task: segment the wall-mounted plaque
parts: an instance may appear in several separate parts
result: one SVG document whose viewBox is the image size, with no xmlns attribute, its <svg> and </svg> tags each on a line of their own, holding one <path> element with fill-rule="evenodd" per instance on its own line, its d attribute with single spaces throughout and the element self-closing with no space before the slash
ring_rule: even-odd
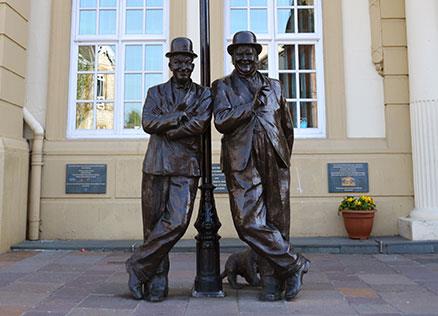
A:
<svg viewBox="0 0 438 316">
<path fill-rule="evenodd" d="M 213 184 L 215 187 L 214 193 L 226 193 L 228 192 L 225 179 L 225 175 L 221 172 L 220 164 L 212 164 L 212 180 Z"/>
<path fill-rule="evenodd" d="M 66 169 L 66 194 L 106 194 L 107 172 L 107 164 L 67 164 Z"/>
<path fill-rule="evenodd" d="M 347 193 L 351 192 L 364 193 L 369 192 L 368 167 L 368 163 L 328 163 L 328 179 L 329 193 Z"/>
</svg>

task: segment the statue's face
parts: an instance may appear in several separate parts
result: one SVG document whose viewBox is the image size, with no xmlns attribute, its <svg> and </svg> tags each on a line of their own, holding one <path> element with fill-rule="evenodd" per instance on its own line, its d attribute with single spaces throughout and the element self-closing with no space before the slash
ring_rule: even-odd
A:
<svg viewBox="0 0 438 316">
<path fill-rule="evenodd" d="M 241 75 L 246 76 L 250 76 L 254 74 L 257 70 L 258 59 L 258 55 L 256 49 L 249 45 L 242 45 L 236 47 L 233 51 L 232 58 L 232 62 L 236 69 Z"/>
<path fill-rule="evenodd" d="M 186 81 L 190 79 L 192 72 L 194 68 L 193 59 L 190 55 L 181 54 L 177 54 L 170 57 L 169 66 L 169 67 L 173 74 L 176 80 L 181 81 Z"/>
</svg>

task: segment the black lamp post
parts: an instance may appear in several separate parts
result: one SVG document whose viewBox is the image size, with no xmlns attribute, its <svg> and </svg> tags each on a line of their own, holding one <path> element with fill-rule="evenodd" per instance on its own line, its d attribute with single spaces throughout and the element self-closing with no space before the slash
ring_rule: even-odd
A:
<svg viewBox="0 0 438 316">
<path fill-rule="evenodd" d="M 224 297 L 220 275 L 220 254 L 219 241 L 220 237 L 217 233 L 221 225 L 217 216 L 213 193 L 214 189 L 212 182 L 211 139 L 210 123 L 206 131 L 202 137 L 202 161 L 201 165 L 202 171 L 201 198 L 199 211 L 195 226 L 198 231 L 196 238 L 196 243 L 197 251 L 196 258 L 197 272 L 192 293 L 193 297 Z M 209 13 L 209 0 L 200 0 L 200 45 L 201 85 L 210 87 L 210 36 Z"/>
</svg>

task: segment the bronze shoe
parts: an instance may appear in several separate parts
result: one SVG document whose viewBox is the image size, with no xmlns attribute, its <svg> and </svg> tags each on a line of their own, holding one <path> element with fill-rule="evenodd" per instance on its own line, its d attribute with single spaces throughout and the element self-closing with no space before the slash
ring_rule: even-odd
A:
<svg viewBox="0 0 438 316">
<path fill-rule="evenodd" d="M 137 276 L 131 266 L 127 263 L 126 264 L 126 271 L 127 271 L 129 275 L 128 286 L 131 293 L 134 299 L 139 300 L 144 298 L 142 289 L 143 285 L 141 281 Z"/>
<path fill-rule="evenodd" d="M 168 280 L 167 275 L 157 275 L 152 278 L 152 280 L 148 283 L 147 287 L 147 291 L 145 290 L 146 295 L 145 299 L 151 302 L 160 302 L 164 300 L 168 295 Z"/>
<path fill-rule="evenodd" d="M 281 281 L 272 275 L 265 275 L 261 277 L 262 289 L 259 299 L 262 301 L 269 301 L 269 302 L 281 300 L 282 298 L 283 287 Z"/>
<path fill-rule="evenodd" d="M 285 298 L 288 302 L 289 301 L 295 298 L 298 294 L 302 288 L 303 280 L 303 275 L 308 272 L 308 271 L 310 267 L 310 261 L 303 257 L 304 262 L 299 269 L 286 279 L 286 283 Z"/>
</svg>

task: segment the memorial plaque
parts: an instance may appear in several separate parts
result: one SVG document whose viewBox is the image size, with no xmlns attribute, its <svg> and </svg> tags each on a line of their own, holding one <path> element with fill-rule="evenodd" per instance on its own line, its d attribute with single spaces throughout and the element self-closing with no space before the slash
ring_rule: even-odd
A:
<svg viewBox="0 0 438 316">
<path fill-rule="evenodd" d="M 368 163 L 328 163 L 328 179 L 329 193 L 365 193 L 369 192 L 368 167 Z"/>
<path fill-rule="evenodd" d="M 66 169 L 66 194 L 106 194 L 107 172 L 107 164 L 67 164 Z"/>
<path fill-rule="evenodd" d="M 213 184 L 215 187 L 214 193 L 226 193 L 228 192 L 224 174 L 222 172 L 220 166 L 220 164 L 212 164 L 212 180 Z"/>
</svg>

